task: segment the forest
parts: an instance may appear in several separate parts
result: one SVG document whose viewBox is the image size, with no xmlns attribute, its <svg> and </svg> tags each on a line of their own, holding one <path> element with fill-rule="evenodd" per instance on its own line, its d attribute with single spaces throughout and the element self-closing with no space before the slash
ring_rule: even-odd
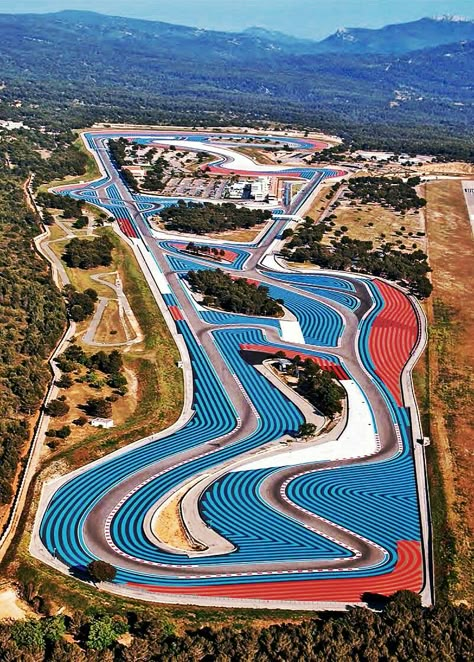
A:
<svg viewBox="0 0 474 662">
<path fill-rule="evenodd" d="M 427 660 L 465 662 L 473 659 L 472 629 L 473 625 L 473 610 L 463 605 L 456 606 L 443 604 L 431 609 L 422 609 L 418 596 L 402 590 L 387 599 L 372 595 L 386 606 L 382 613 L 354 607 L 343 613 L 322 612 L 291 622 L 283 622 L 277 625 L 250 625 L 238 621 L 219 627 L 201 627 L 194 625 L 178 633 L 173 622 L 145 613 L 131 612 L 116 614 L 91 609 L 84 612 L 55 616 L 48 615 L 50 603 L 41 600 L 30 587 L 25 587 L 44 613 L 43 618 L 0 624 L 0 655 L 3 660 L 34 660 L 38 662 L 62 662 L 66 660 L 105 662 L 215 662 L 284 662 L 288 661 L 343 662 L 350 660 L 357 662 L 423 662 Z"/>
<path fill-rule="evenodd" d="M 181 200 L 177 205 L 160 210 L 160 216 L 167 230 L 182 232 L 187 232 L 200 235 L 215 232 L 238 229 L 247 229 L 270 219 L 272 214 L 270 210 L 251 209 L 243 207 L 239 208 L 234 203 L 225 203 L 217 205 L 210 203 L 187 203 Z"/>
<path fill-rule="evenodd" d="M 275 300 L 269 297 L 267 287 L 249 282 L 244 278 L 233 278 L 219 269 L 211 270 L 189 271 L 187 275 L 188 282 L 193 290 L 204 295 L 203 304 L 207 306 L 220 308 L 229 312 L 251 315 L 272 316 L 281 317 L 283 313 L 280 300 Z"/>
<path fill-rule="evenodd" d="M 394 281 L 408 288 L 410 292 L 421 299 L 428 298 L 432 291 L 432 285 L 427 275 L 431 270 L 428 264 L 427 255 L 418 249 L 408 252 L 395 249 L 393 244 L 385 242 L 379 250 L 375 251 L 372 241 L 362 241 L 343 236 L 339 239 L 332 240 L 330 246 L 321 244 L 321 240 L 328 228 L 325 223 L 315 224 L 312 218 L 307 217 L 305 222 L 294 232 L 287 233 L 285 237 L 289 239 L 280 254 L 285 258 L 297 263 L 311 262 L 324 268 L 367 273 Z"/>
<path fill-rule="evenodd" d="M 0 410 L 2 414 L 0 422 L 0 503 L 5 504 L 10 501 L 19 463 L 30 435 L 29 420 L 39 409 L 51 377 L 46 361 L 65 328 L 66 314 L 64 301 L 52 282 L 47 263 L 35 252 L 33 238 L 41 231 L 36 214 L 27 207 L 24 196 L 23 185 L 30 168 L 36 163 L 36 155 L 31 144 L 20 139 L 20 144 L 0 137 L 0 249 Z M 64 162 L 58 151 L 62 153 L 65 143 L 59 138 L 56 148 L 38 171 L 37 180 L 50 176 L 58 162 Z M 70 166 L 73 171 L 77 165 L 74 152 L 66 145 L 65 152 L 72 155 Z"/>
</svg>

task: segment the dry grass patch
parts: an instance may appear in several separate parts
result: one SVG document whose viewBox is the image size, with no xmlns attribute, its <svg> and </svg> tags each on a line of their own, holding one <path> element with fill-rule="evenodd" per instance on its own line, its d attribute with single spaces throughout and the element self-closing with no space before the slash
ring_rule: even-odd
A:
<svg viewBox="0 0 474 662">
<path fill-rule="evenodd" d="M 224 241 L 245 242 L 250 242 L 254 241 L 259 234 L 265 229 L 266 223 L 257 225 L 250 229 L 239 229 L 221 233 L 215 233 L 206 235 L 213 239 L 216 239 Z"/>
<path fill-rule="evenodd" d="M 49 242 L 54 241 L 58 243 L 61 247 L 61 250 L 63 250 L 64 244 L 57 240 L 66 240 L 66 235 L 63 229 L 57 225 L 53 224 L 54 225 L 48 226 L 49 230 Z M 53 243 L 52 249 L 55 250 Z"/>
<path fill-rule="evenodd" d="M 252 147 L 241 147 L 238 145 L 236 145 L 236 151 L 245 155 L 249 157 L 257 163 L 260 164 L 270 164 L 274 165 L 276 162 L 274 155 L 270 152 L 268 152 L 263 149 Z"/>
<path fill-rule="evenodd" d="M 80 381 L 88 372 L 83 366 L 70 375 L 75 381 L 69 389 L 61 389 L 60 395 L 66 396 L 67 403 L 71 408 L 65 416 L 52 419 L 49 429 L 58 429 L 66 425 L 70 427 L 72 433 L 66 439 L 48 438 L 48 444 L 53 447 L 54 455 L 61 453 L 73 447 L 79 442 L 93 435 L 100 435 L 104 434 L 102 430 L 92 428 L 88 423 L 83 426 L 75 425 L 73 421 L 87 415 L 82 408 L 90 398 L 103 398 L 111 396 L 114 390 L 106 384 L 107 375 L 96 372 L 97 382 L 88 382 Z M 123 425 L 134 412 L 137 405 L 137 392 L 135 375 L 129 370 L 124 372 L 127 378 L 129 390 L 125 396 L 120 396 L 112 405 L 112 412 L 111 417 L 117 427 Z M 51 451 L 44 449 L 46 457 L 52 457 Z M 93 383 L 100 384 L 100 388 L 95 388 Z"/>
<path fill-rule="evenodd" d="M 324 184 L 320 187 L 318 187 L 317 192 L 314 198 L 311 203 L 311 205 L 305 213 L 316 221 L 317 221 L 322 212 L 329 206 L 329 201 L 326 196 L 331 192 L 331 196 L 332 198 L 331 185 L 327 184 Z"/>
<path fill-rule="evenodd" d="M 473 416 L 474 396 L 474 313 L 472 305 L 474 290 L 472 275 L 474 271 L 474 244 L 460 182 L 445 180 L 426 185 L 426 196 L 428 201 L 427 224 L 429 256 L 433 271 L 434 290 L 431 304 L 428 308 L 430 327 L 429 362 L 430 408 L 431 431 L 443 480 L 447 507 L 448 525 L 452 528 L 456 542 L 454 576 L 451 585 L 451 597 L 473 599 L 474 591 L 472 584 L 474 570 L 470 548 L 474 526 L 473 456 L 474 452 Z"/>
<path fill-rule="evenodd" d="M 336 215 L 334 230 L 339 230 L 342 225 L 348 228 L 347 235 L 351 238 L 366 241 L 372 241 L 375 249 L 388 242 L 395 244 L 399 241 L 411 252 L 415 247 L 425 251 L 427 239 L 423 236 L 417 236 L 417 232 L 425 232 L 424 214 L 417 211 L 410 211 L 403 215 L 377 204 L 358 204 L 354 206 L 343 203 L 332 212 Z M 327 232 L 323 238 L 322 244 L 329 244 L 332 239 L 336 238 L 333 232 Z"/>
<path fill-rule="evenodd" d="M 123 323 L 119 313 L 119 306 L 117 300 L 110 299 L 107 303 L 102 315 L 94 337 L 94 342 L 98 342 L 110 344 L 117 343 L 122 343 L 127 341 L 127 337 Z M 133 335 L 129 337 L 133 338 Z"/>
<path fill-rule="evenodd" d="M 430 163 L 416 169 L 425 174 L 430 174 L 434 175 L 438 174 L 443 175 L 474 175 L 474 164 L 471 164 L 463 162 L 451 162 L 447 163 Z"/>
</svg>

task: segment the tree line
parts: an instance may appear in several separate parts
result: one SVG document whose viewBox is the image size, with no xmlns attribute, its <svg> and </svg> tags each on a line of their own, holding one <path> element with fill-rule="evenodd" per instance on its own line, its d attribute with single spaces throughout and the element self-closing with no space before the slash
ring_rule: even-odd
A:
<svg viewBox="0 0 474 662">
<path fill-rule="evenodd" d="M 347 271 L 366 273 L 392 280 L 409 289 L 413 294 L 421 299 L 429 297 L 432 291 L 432 285 L 427 275 L 431 271 L 427 259 L 427 255 L 417 248 L 410 253 L 397 250 L 388 241 L 375 251 L 372 241 L 363 241 L 344 236 L 339 239 L 333 239 L 328 247 L 320 242 L 329 227 L 324 223 L 315 224 L 312 218 L 308 217 L 296 231 L 289 230 L 284 232 L 284 236 L 288 241 L 280 253 L 284 258 L 298 263 L 311 262 L 323 268 Z"/>
<path fill-rule="evenodd" d="M 418 196 L 415 188 L 421 181 L 419 177 L 411 177 L 406 181 L 400 178 L 394 178 L 370 176 L 359 177 L 349 180 L 348 187 L 350 192 L 349 197 L 359 201 L 363 204 L 372 203 L 378 203 L 383 206 L 390 207 L 396 211 L 404 213 L 412 209 L 418 209 L 426 205 L 426 200 Z"/>
<path fill-rule="evenodd" d="M 135 192 L 138 192 L 139 188 L 137 180 L 131 172 L 124 167 L 128 164 L 126 148 L 129 146 L 129 142 L 125 138 L 121 137 L 117 139 L 109 139 L 108 146 L 113 161 L 114 161 L 118 171 L 125 184 Z"/>
<path fill-rule="evenodd" d="M 279 662 L 296 660 L 345 662 L 350 659 L 359 662 L 421 662 L 425 660 L 438 660 L 442 662 L 466 662 L 473 659 L 474 652 L 472 639 L 473 611 L 470 607 L 444 604 L 429 609 L 421 608 L 419 597 L 407 591 L 400 591 L 388 598 L 371 596 L 386 608 L 381 613 L 362 608 L 351 608 L 346 612 L 323 612 L 276 625 L 253 625 L 240 621 L 222 627 L 192 626 L 178 634 L 172 622 L 143 611 L 138 614 L 132 611 L 120 615 L 94 609 L 63 615 L 51 615 L 51 602 L 42 600 L 31 585 L 26 585 L 23 592 L 43 613 L 43 618 L 0 623 L 0 655 L 3 660 L 35 660 L 39 662 L 62 662 L 66 660 L 105 662 L 254 662 Z"/>
</svg>

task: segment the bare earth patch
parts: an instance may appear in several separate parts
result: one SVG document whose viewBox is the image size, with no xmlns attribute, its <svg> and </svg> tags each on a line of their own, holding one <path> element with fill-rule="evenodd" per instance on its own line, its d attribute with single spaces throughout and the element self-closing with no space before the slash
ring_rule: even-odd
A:
<svg viewBox="0 0 474 662">
<path fill-rule="evenodd" d="M 472 164 L 461 162 L 451 162 L 449 163 L 432 163 L 423 165 L 419 170 L 421 172 L 425 174 L 458 175 L 474 174 L 474 165 Z"/>
<path fill-rule="evenodd" d="M 26 604 L 24 604 L 20 601 L 13 588 L 6 588 L 0 592 L 0 621 L 4 619 L 11 619 L 18 620 L 23 619 L 30 615 L 30 611 Z"/>
<path fill-rule="evenodd" d="M 104 310 L 99 324 L 94 337 L 94 342 L 107 343 L 105 344 L 119 343 L 127 342 L 127 337 L 119 312 L 118 302 L 110 298 Z"/>
<path fill-rule="evenodd" d="M 192 551 L 195 549 L 189 541 L 184 528 L 180 512 L 180 502 L 185 493 L 189 489 L 188 487 L 175 493 L 163 506 L 153 521 L 153 530 L 156 536 L 164 543 L 184 551 Z"/>
</svg>

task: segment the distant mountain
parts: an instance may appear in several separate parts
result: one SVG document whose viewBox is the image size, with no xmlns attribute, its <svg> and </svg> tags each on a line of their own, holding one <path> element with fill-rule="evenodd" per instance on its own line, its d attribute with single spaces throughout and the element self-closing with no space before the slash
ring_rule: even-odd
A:
<svg viewBox="0 0 474 662">
<path fill-rule="evenodd" d="M 259 27 L 249 27 L 241 35 L 250 36 L 262 44 L 271 45 L 272 49 L 279 50 L 288 51 L 294 54 L 310 53 L 314 53 L 318 52 L 318 42 L 308 39 L 299 38 L 277 31 L 269 30 Z"/>
<path fill-rule="evenodd" d="M 375 53 L 380 54 L 401 54 L 456 42 L 474 40 L 474 21 L 457 17 L 425 18 L 412 22 L 401 24 L 389 25 L 380 29 L 343 28 L 317 44 L 316 52 L 328 52 L 363 54 Z"/>
</svg>

